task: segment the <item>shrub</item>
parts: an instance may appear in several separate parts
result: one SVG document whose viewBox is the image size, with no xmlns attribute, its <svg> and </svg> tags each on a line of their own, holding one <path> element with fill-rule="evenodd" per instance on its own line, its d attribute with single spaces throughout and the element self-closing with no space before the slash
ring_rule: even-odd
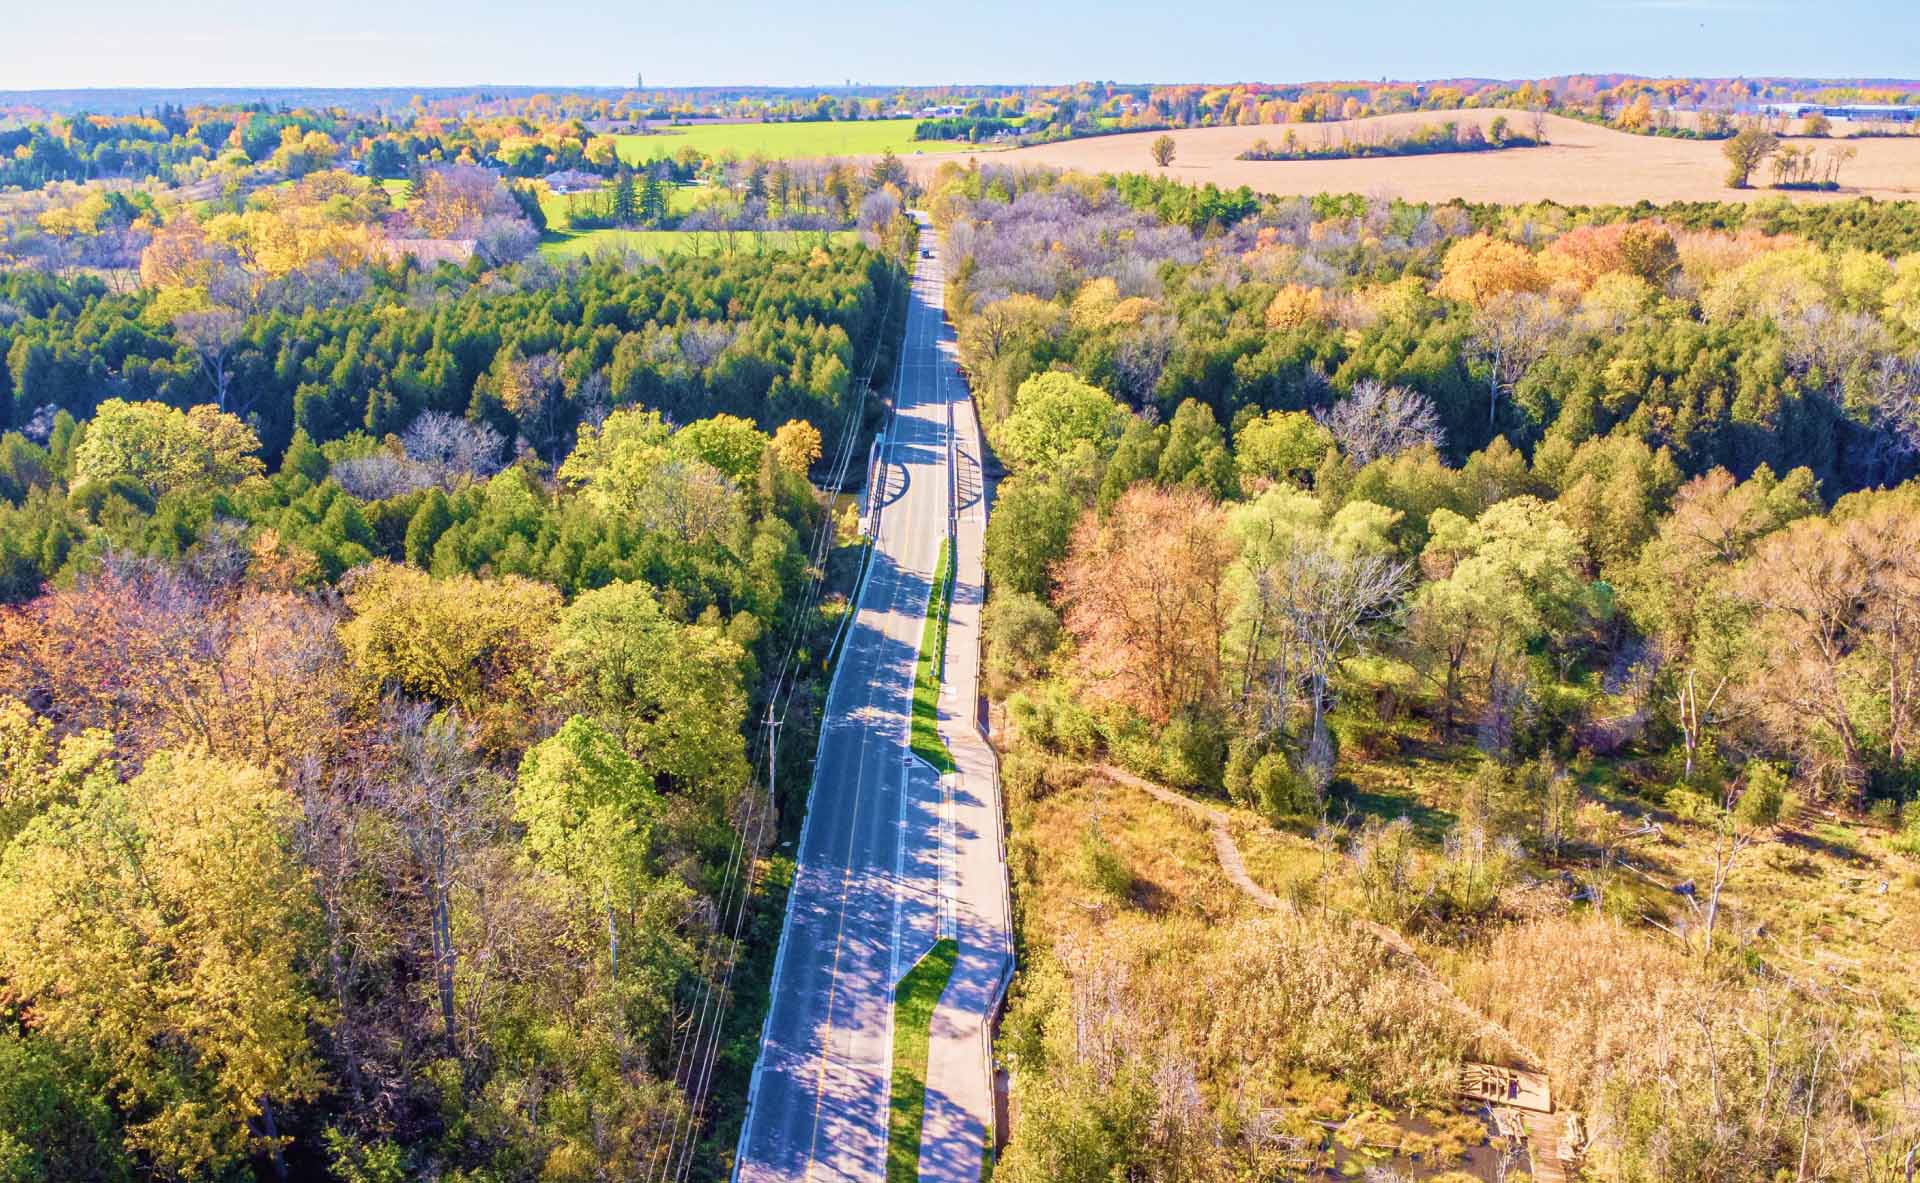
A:
<svg viewBox="0 0 1920 1183">
<path fill-rule="evenodd" d="M 1002 591 L 994 595 L 984 614 L 983 629 L 987 652 L 987 666 L 991 681 L 1002 686 L 1031 679 L 1056 646 L 1059 635 L 1059 618 L 1040 597 L 1020 591 Z"/>
<path fill-rule="evenodd" d="M 1135 877 L 1125 858 L 1097 826 L 1090 825 L 1084 833 L 1081 844 L 1082 875 L 1089 886 L 1115 899 L 1126 899 L 1131 893 L 1135 883 Z"/>
<path fill-rule="evenodd" d="M 1893 848 L 1907 854 L 1920 855 L 1920 798 L 1906 802 L 1901 812 L 1901 826 L 1899 831 L 1891 841 Z"/>
<path fill-rule="evenodd" d="M 1273 752 L 1260 757 L 1253 767 L 1249 779 L 1249 797 L 1252 804 L 1272 819 L 1318 816 L 1322 802 L 1305 777 L 1301 776 L 1283 753 Z"/>
<path fill-rule="evenodd" d="M 1675 785 L 1667 793 L 1664 801 L 1665 807 L 1674 813 L 1680 820 L 1704 824 L 1713 822 L 1720 813 L 1720 808 L 1716 801 L 1686 785 Z"/>
<path fill-rule="evenodd" d="M 1497 839 L 1481 826 L 1463 824 L 1455 828 L 1447 837 L 1436 879 L 1440 899 L 1449 915 L 1464 918 L 1478 917 L 1493 909 L 1518 859 L 1512 841 Z"/>
<path fill-rule="evenodd" d="M 1174 719 L 1162 733 L 1160 766 L 1165 780 L 1178 788 L 1222 790 L 1227 750 L 1226 736 L 1220 726 L 1210 720 L 1183 714 Z"/>
<path fill-rule="evenodd" d="M 1015 693 L 1007 699 L 1008 714 L 1021 738 L 1048 750 L 1080 758 L 1091 756 L 1100 746 L 1100 728 L 1092 713 L 1078 703 L 1061 687 L 1049 685 Z"/>
<path fill-rule="evenodd" d="M 1782 817 L 1787 798 L 1786 790 L 1787 780 L 1785 773 L 1776 766 L 1760 761 L 1753 761 L 1746 766 L 1745 787 L 1734 806 L 1734 815 L 1741 824 L 1750 828 L 1768 828 L 1778 823 Z"/>
<path fill-rule="evenodd" d="M 1421 893 L 1416 878 L 1416 840 L 1410 820 L 1404 817 L 1388 822 L 1370 817 L 1354 840 L 1349 853 L 1356 881 L 1368 913 L 1381 922 L 1398 925 L 1409 919 L 1419 908 Z"/>
</svg>

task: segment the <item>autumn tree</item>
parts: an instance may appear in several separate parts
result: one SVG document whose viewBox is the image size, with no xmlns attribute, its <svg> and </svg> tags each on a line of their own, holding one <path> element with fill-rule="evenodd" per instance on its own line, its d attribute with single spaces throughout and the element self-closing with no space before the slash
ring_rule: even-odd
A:
<svg viewBox="0 0 1920 1183">
<path fill-rule="evenodd" d="M 158 747 L 188 745 L 262 767 L 286 768 L 334 733 L 348 710 L 333 613 L 297 594 L 216 587 L 148 563 L 119 563 L 44 596 L 0 628 L 9 643 L 0 664 L 0 691 L 39 697 L 60 719 L 109 727 L 125 750 L 144 752 Z"/>
<path fill-rule="evenodd" d="M 1803 766 L 1848 797 L 1859 801 L 1876 759 L 1901 769 L 1913 762 L 1920 725 L 1920 632 L 1912 623 L 1920 617 L 1920 517 L 1907 493 L 1859 494 L 1838 506 L 1831 518 L 1805 518 L 1771 536 L 1758 547 L 1739 584 L 1739 594 L 1759 612 L 1755 633 L 1761 648 L 1761 668 L 1750 686 L 1766 724 L 1801 756 Z"/>
<path fill-rule="evenodd" d="M 822 438 L 818 428 L 803 420 L 792 420 L 782 424 L 775 432 L 770 444 L 775 456 L 786 469 L 801 477 L 807 477 L 811 467 L 822 456 Z"/>
<path fill-rule="evenodd" d="M 340 637 L 354 668 L 375 692 L 391 690 L 453 708 L 479 727 L 489 745 L 508 746 L 537 729 L 550 694 L 550 645 L 561 597 L 549 586 L 514 576 L 489 581 L 467 576 L 438 579 L 413 568 L 380 561 L 356 572 L 343 586 L 350 617 L 340 628 Z"/>
<path fill-rule="evenodd" d="M 184 412 L 157 402 L 129 402 L 110 398 L 99 406 L 73 456 L 75 483 L 129 477 L 160 495 L 178 489 L 226 489 L 265 470 L 257 455 L 261 443 L 250 427 L 236 417 L 204 404 Z"/>
<path fill-rule="evenodd" d="M 1059 574 L 1066 627 L 1078 643 L 1078 667 L 1096 694 L 1134 708 L 1162 725 L 1182 710 L 1217 708 L 1221 689 L 1221 638 L 1225 618 L 1224 577 L 1231 554 L 1221 509 L 1201 491 L 1136 486 L 1120 497 L 1106 517 L 1090 515 L 1079 525 Z"/>
<path fill-rule="evenodd" d="M 1170 135 L 1160 134 L 1149 144 L 1149 152 L 1152 159 L 1157 166 L 1165 169 L 1173 161 L 1176 150 L 1176 142 Z"/>
<path fill-rule="evenodd" d="M 297 810 L 288 792 L 265 773 L 204 755 L 157 753 L 132 780 L 93 779 L 72 803 L 57 805 L 31 822 L 0 859 L 0 972 L 25 1008 L 32 1028 L 77 1051 L 102 1074 L 130 1121 L 126 1139 L 165 1173 L 188 1176 L 225 1170 L 254 1152 L 279 1153 L 278 1107 L 312 1100 L 324 1088 L 308 1029 L 326 1017 L 303 981 L 313 904 L 310 888 L 289 846 Z"/>
<path fill-rule="evenodd" d="M 1444 298 L 1459 301 L 1477 309 L 1498 298 L 1516 293 L 1538 292 L 1546 287 L 1546 279 L 1534 254 L 1522 246 L 1484 234 L 1478 234 L 1454 242 L 1447 250 L 1436 292 Z"/>
<path fill-rule="evenodd" d="M 442 1039 L 449 1054 L 465 1058 L 473 1053 L 472 1033 L 462 1027 L 457 993 L 461 943 L 454 920 L 458 894 L 477 885 L 486 851 L 495 843 L 502 823 L 497 781 L 485 773 L 476 735 L 456 713 L 393 697 L 384 701 L 381 720 L 389 741 L 386 758 L 367 789 L 367 798 L 393 830 L 402 864 L 398 878 L 419 896 L 424 912 L 433 995 L 438 1007 Z"/>
<path fill-rule="evenodd" d="M 1742 130 L 1723 144 L 1722 151 L 1729 165 L 1726 183 L 1729 188 L 1747 189 L 1752 174 L 1766 158 L 1779 149 L 1779 140 L 1773 134 L 1758 127 L 1751 126 Z"/>
</svg>

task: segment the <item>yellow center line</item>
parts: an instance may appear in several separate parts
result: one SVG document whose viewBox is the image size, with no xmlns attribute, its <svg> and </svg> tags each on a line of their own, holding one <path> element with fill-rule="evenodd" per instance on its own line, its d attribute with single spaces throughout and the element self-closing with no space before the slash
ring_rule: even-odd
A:
<svg viewBox="0 0 1920 1183">
<path fill-rule="evenodd" d="M 817 1148 L 827 1071 L 830 1065 L 835 1003 L 837 997 L 838 967 L 844 942 L 844 929 L 849 889 L 853 868 L 853 844 L 855 839 L 862 795 L 856 789 L 861 780 L 857 780 L 853 813 L 849 822 L 849 849 L 847 862 L 843 868 L 839 918 L 830 975 L 827 1023 L 819 1071 L 816 1078 L 816 1103 L 805 1173 L 802 1178 L 811 1183 L 817 1156 Z M 859 772 L 864 780 L 866 747 L 863 743 Z M 906 393 L 903 387 L 899 401 L 900 406 L 904 406 Z M 892 612 L 895 606 L 890 604 L 887 611 Z"/>
</svg>

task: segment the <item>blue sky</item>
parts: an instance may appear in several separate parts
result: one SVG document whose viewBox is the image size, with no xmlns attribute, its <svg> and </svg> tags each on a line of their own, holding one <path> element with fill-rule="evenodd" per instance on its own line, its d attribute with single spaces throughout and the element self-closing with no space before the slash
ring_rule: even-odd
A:
<svg viewBox="0 0 1920 1183">
<path fill-rule="evenodd" d="M 650 85 L 998 82 L 1303 80 L 1337 78 L 1522 77 L 1588 71 L 1707 75 L 1913 76 L 1920 73 L 1920 0 L 1457 0 L 1450 4 L 1394 0 L 1322 0 L 1232 5 L 1126 0 L 996 0 L 953 6 L 909 5 L 878 0 L 647 0 L 627 4 L 561 0 L 505 6 L 454 0 L 85 0 L 72 4 L 7 0 L 0 7 L 0 89 L 97 86 L 300 85 L 628 84 L 641 71 Z"/>
</svg>

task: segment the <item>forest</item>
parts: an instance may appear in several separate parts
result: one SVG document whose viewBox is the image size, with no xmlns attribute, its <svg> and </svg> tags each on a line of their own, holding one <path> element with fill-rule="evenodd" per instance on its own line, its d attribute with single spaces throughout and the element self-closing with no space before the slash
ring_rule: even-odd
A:
<svg viewBox="0 0 1920 1183">
<path fill-rule="evenodd" d="M 899 241 L 633 264 L 294 260 L 270 266 L 194 217 L 162 229 L 136 290 L 18 270 L 0 277 L 0 587 L 0 966 L 0 1176 L 10 1180 L 263 1178 L 540 1180 L 723 1176 L 742 1112 L 791 863 L 773 844 L 797 831 L 830 645 L 845 604 L 844 580 L 821 586 L 843 527 L 827 492 L 878 420 L 904 299 Z M 764 742 L 769 719 L 787 723 L 777 754 Z"/>
<path fill-rule="evenodd" d="M 1920 882 L 1920 644 L 1920 245 L 1904 207 L 1600 209 L 1428 206 L 1359 198 L 1236 200 L 1164 182 L 951 166 L 929 188 L 949 259 L 948 306 L 993 451 L 1006 470 L 987 529 L 986 675 L 999 712 L 1022 967 L 1001 1039 L 1021 1118 L 997 1171 L 1008 1180 L 1246 1177 L 1322 1151 L 1347 1170 L 1463 1167 L 1480 1138 L 1455 1128 L 1450 1083 L 1468 1060 L 1532 1064 L 1585 1121 L 1583 1151 L 1595 1178 L 1897 1180 L 1916 1152 L 1912 907 Z M 1222 877 L 1207 841 L 1133 786 L 1143 779 L 1219 810 L 1267 904 Z M 1880 879 L 1871 921 L 1843 887 L 1849 872 Z"/>
</svg>

